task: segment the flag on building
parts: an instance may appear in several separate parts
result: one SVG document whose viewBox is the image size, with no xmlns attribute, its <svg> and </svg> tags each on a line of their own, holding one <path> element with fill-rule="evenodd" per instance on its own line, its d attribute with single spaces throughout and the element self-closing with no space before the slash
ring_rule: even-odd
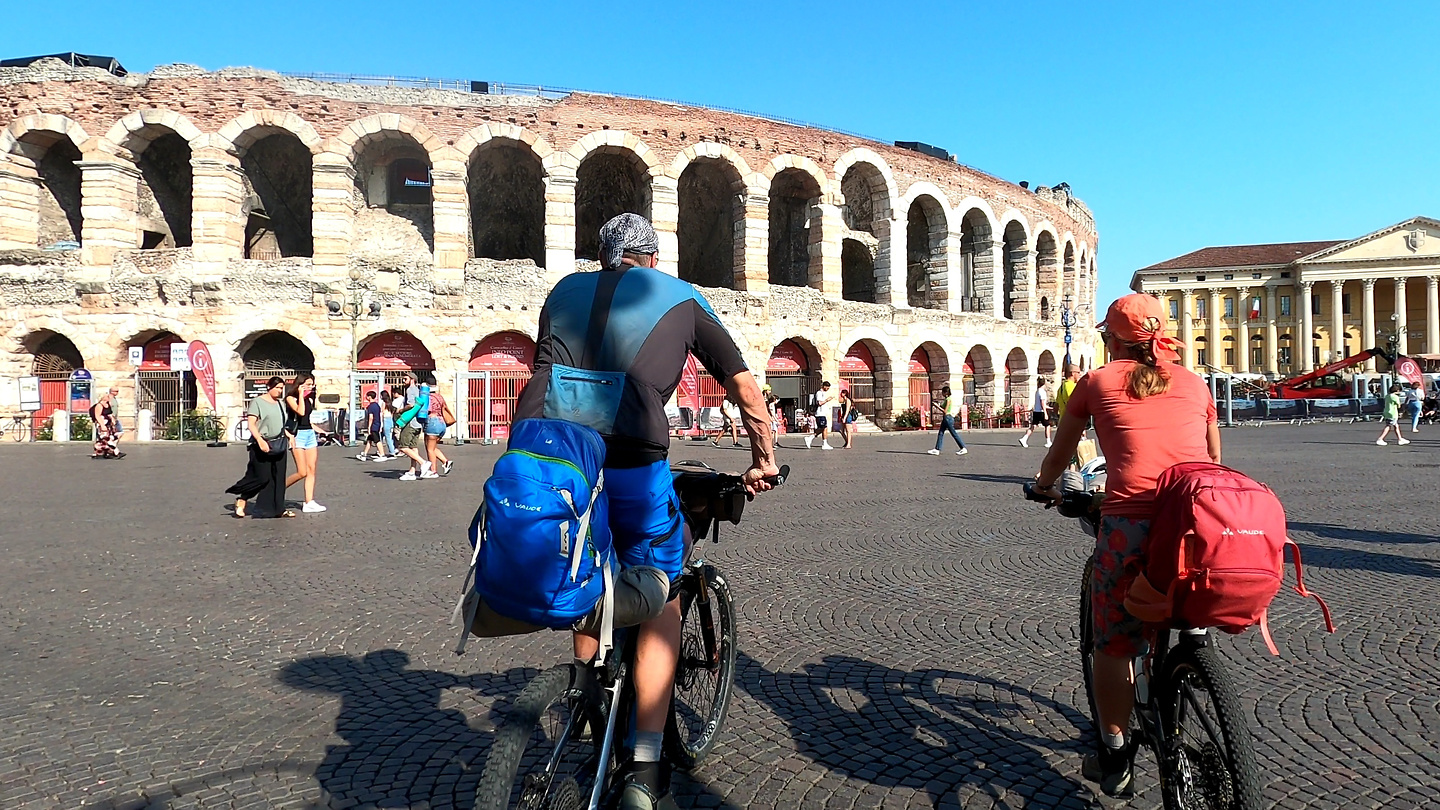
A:
<svg viewBox="0 0 1440 810">
<path fill-rule="evenodd" d="M 1249 320 L 1255 320 L 1260 318 L 1260 299 L 1254 296 L 1251 300 L 1251 305 L 1249 313 Z"/>
</svg>

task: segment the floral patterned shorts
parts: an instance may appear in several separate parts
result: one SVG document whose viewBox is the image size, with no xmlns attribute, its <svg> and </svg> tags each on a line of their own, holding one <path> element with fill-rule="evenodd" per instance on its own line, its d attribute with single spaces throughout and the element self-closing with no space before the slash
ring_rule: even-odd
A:
<svg viewBox="0 0 1440 810">
<path fill-rule="evenodd" d="M 1091 603 L 1095 651 L 1116 657 L 1131 658 L 1148 653 L 1149 646 L 1144 624 L 1126 611 L 1123 603 L 1130 586 L 1143 569 L 1142 545 L 1150 530 L 1150 521 L 1114 516 L 1103 516 L 1096 546 L 1091 584 Z"/>
</svg>

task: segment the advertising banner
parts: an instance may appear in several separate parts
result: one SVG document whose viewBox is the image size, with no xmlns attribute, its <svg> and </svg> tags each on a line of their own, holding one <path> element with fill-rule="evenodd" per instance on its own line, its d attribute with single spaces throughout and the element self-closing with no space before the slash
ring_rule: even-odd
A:
<svg viewBox="0 0 1440 810">
<path fill-rule="evenodd" d="M 192 372 L 209 402 L 212 410 L 218 411 L 218 405 L 216 401 L 215 371 L 210 353 L 204 342 L 199 340 L 189 342 L 187 349 L 187 362 Z"/>
</svg>

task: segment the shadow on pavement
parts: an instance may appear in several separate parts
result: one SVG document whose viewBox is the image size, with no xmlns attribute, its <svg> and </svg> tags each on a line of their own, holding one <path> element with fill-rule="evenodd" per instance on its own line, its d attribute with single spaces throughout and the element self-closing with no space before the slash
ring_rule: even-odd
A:
<svg viewBox="0 0 1440 810">
<path fill-rule="evenodd" d="M 1318 538 L 1350 541 L 1364 543 L 1401 544 L 1424 543 L 1433 543 L 1437 541 L 1437 536 L 1369 529 L 1363 529 L 1323 523 L 1288 522 L 1288 530 L 1307 532 Z"/>
<path fill-rule="evenodd" d="M 1431 578 L 1440 578 L 1440 562 L 1393 554 L 1304 544 L 1301 563 L 1307 567 L 1315 566 L 1338 570 L 1370 571 Z"/>
<path fill-rule="evenodd" d="M 462 712 L 441 707 L 442 692 L 449 689 L 472 689 L 486 696 L 516 693 L 536 672 L 520 667 L 507 672 L 464 675 L 409 668 L 408 654 L 388 648 L 361 656 L 316 656 L 291 662 L 280 671 L 278 680 L 294 689 L 338 695 L 342 701 L 335 731 L 347 744 L 327 747 L 326 755 L 313 772 L 326 797 L 323 806 L 407 807 L 416 804 L 470 808 L 493 735 L 473 729 Z"/>
<path fill-rule="evenodd" d="M 963 473 L 945 472 L 943 476 L 979 482 L 1022 485 L 1036 480 L 1030 477 L 1010 475 L 998 475 L 978 473 Z"/>
<path fill-rule="evenodd" d="M 852 656 L 832 655 L 796 674 L 772 673 L 741 652 L 737 685 L 784 720 L 801 753 L 834 772 L 884 787 L 904 787 L 927 792 L 932 806 L 956 807 L 956 790 L 969 786 L 999 802 L 1002 793 L 1012 803 L 1018 794 L 1047 806 L 1089 806 L 1087 789 L 1053 769 L 1044 752 L 1063 752 L 1076 756 L 1085 749 L 1091 726 L 1084 713 L 1015 685 L 980 676 L 938 669 L 910 672 L 891 668 Z M 1025 732 L 1029 722 L 1037 722 L 1036 708 L 1050 721 L 1074 730 L 1065 741 Z"/>
</svg>

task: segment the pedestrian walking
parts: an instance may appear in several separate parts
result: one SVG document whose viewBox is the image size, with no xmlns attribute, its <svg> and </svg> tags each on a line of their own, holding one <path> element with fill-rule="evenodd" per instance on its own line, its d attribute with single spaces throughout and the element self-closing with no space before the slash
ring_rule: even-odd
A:
<svg viewBox="0 0 1440 810">
<path fill-rule="evenodd" d="M 300 372 L 287 390 L 284 402 L 287 415 L 289 432 L 293 438 L 291 446 L 297 470 L 285 480 L 285 488 L 303 480 L 304 500 L 302 511 L 309 513 L 325 512 L 327 508 L 314 500 L 318 460 L 318 436 L 311 422 L 317 397 L 314 376 L 311 372 Z"/>
<path fill-rule="evenodd" d="M 1415 380 L 1405 392 L 1405 405 L 1412 424 L 1412 433 L 1418 433 L 1419 424 L 1423 410 L 1425 396 L 1422 382 Z"/>
<path fill-rule="evenodd" d="M 420 451 L 425 419 L 421 414 L 428 415 L 428 386 L 422 389 L 417 375 L 413 372 L 406 372 L 404 376 L 406 386 L 402 411 L 396 418 L 396 424 L 399 429 L 399 437 L 398 446 L 400 453 L 410 459 L 411 463 L 410 469 L 399 478 L 404 481 L 419 480 L 424 473 L 431 471 L 432 464 L 420 455 Z"/>
<path fill-rule="evenodd" d="M 767 412 L 770 420 L 775 447 L 784 447 L 779 443 L 780 429 L 780 400 L 768 384 L 761 390 Z"/>
<path fill-rule="evenodd" d="M 118 388 L 112 387 L 89 409 L 95 435 L 92 458 L 97 459 L 116 459 L 123 458 L 125 454 L 118 451 L 118 442 L 122 432 L 118 418 L 115 414 L 115 402 L 119 392 Z"/>
<path fill-rule="evenodd" d="M 255 499 L 254 518 L 294 518 L 296 513 L 285 508 L 285 489 L 288 443 L 285 431 L 285 415 L 282 400 L 287 385 L 281 377 L 272 377 L 268 380 L 265 392 L 251 400 L 246 411 L 250 437 L 248 462 L 245 475 L 225 492 L 235 495 L 234 517 L 245 518 L 247 501 Z"/>
<path fill-rule="evenodd" d="M 446 401 L 439 391 L 437 382 L 432 372 L 426 372 L 424 385 L 428 388 L 429 411 L 425 421 L 424 434 L 427 456 L 433 468 L 427 473 L 422 473 L 423 478 L 432 478 L 448 475 L 454 466 L 441 448 L 441 441 L 449 427 L 454 424 L 455 418 Z"/>
<path fill-rule="evenodd" d="M 1051 394 L 1049 387 L 1049 379 L 1039 376 L 1032 401 L 1030 423 L 1025 433 L 1019 440 L 1020 446 L 1028 448 L 1028 440 L 1037 428 L 1043 427 L 1046 448 L 1050 447 L 1052 443 L 1051 424 L 1048 413 Z"/>
<path fill-rule="evenodd" d="M 1397 444 L 1402 446 L 1411 443 L 1402 436 L 1399 422 L 1401 409 L 1403 401 L 1403 386 L 1394 383 L 1390 388 L 1384 402 L 1381 418 L 1383 427 L 1382 432 L 1375 443 L 1380 446 L 1387 446 L 1386 438 L 1393 428 L 1397 437 Z"/>
<path fill-rule="evenodd" d="M 721 406 L 722 416 L 724 421 L 721 434 L 716 436 L 712 441 L 713 446 L 718 447 L 720 438 L 727 429 L 730 434 L 733 447 L 738 447 L 738 441 L 739 423 L 741 416 L 739 407 L 727 395 L 722 401 Z"/>
<path fill-rule="evenodd" d="M 843 449 L 853 449 L 854 424 L 858 419 L 859 413 L 854 401 L 848 390 L 840 389 L 838 396 L 839 401 L 836 411 L 836 429 L 844 442 Z"/>
<path fill-rule="evenodd" d="M 403 394 L 394 389 L 387 389 L 383 395 L 384 400 L 382 411 L 382 438 L 385 444 L 385 455 L 375 461 L 387 461 L 399 455 L 396 445 L 396 418 L 403 408 L 404 401 Z"/>
<path fill-rule="evenodd" d="M 834 448 L 828 444 L 828 436 L 836 400 L 830 381 L 823 381 L 820 389 L 812 398 L 814 406 L 814 432 L 805 439 L 807 449 L 811 449 L 816 438 L 821 440 L 823 450 L 830 450 Z"/>
<path fill-rule="evenodd" d="M 957 456 L 968 454 L 968 449 L 955 428 L 955 418 L 959 413 L 959 408 L 963 406 L 963 399 L 953 395 L 951 387 L 947 385 L 942 388 L 942 399 L 940 403 L 940 407 L 943 413 L 937 434 L 936 447 L 926 452 L 931 455 L 939 455 L 943 446 L 944 439 L 947 432 L 955 441 L 959 448 L 956 452 Z"/>
<path fill-rule="evenodd" d="M 355 457 L 359 460 L 364 461 L 372 460 L 367 453 L 372 447 L 375 451 L 374 459 L 378 461 L 384 458 L 381 435 L 383 428 L 383 422 L 382 415 L 384 408 L 378 400 L 376 391 L 367 391 L 365 396 L 367 403 L 364 413 L 365 417 L 364 427 L 366 434 L 365 442 L 360 453 Z"/>
<path fill-rule="evenodd" d="M 1056 427 L 1058 432 L 1059 423 L 1063 420 L 1069 400 L 1082 374 L 1078 366 L 1072 363 L 1066 363 L 1064 370 L 1064 378 L 1059 385 L 1054 398 L 1056 419 Z"/>
</svg>

